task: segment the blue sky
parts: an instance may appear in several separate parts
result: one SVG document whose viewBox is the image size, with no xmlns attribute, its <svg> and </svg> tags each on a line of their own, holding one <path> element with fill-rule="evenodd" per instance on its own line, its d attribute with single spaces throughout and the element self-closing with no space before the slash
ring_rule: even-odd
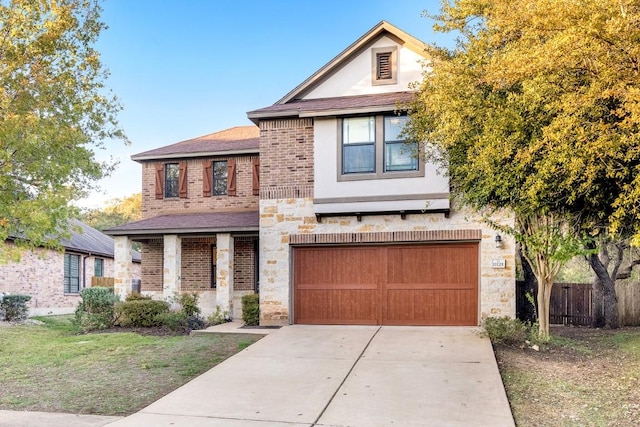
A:
<svg viewBox="0 0 640 427">
<path fill-rule="evenodd" d="M 111 72 L 107 85 L 119 98 L 124 108 L 118 118 L 132 144 L 126 148 L 121 142 L 108 142 L 106 150 L 98 153 L 99 158 L 115 157 L 121 161 L 113 176 L 100 182 L 101 188 L 79 204 L 84 207 L 102 207 L 106 201 L 140 192 L 141 181 L 140 166 L 129 158 L 133 154 L 235 126 L 252 124 L 246 117 L 247 111 L 271 105 L 283 96 L 379 22 L 385 20 L 423 41 L 449 47 L 453 45 L 452 36 L 433 32 L 431 21 L 421 16 L 423 10 L 436 14 L 439 4 L 438 0 L 340 0 L 295 1 L 290 0 L 104 0 L 102 19 L 110 27 L 102 35 L 96 47 L 101 52 L 103 63 Z"/>
</svg>

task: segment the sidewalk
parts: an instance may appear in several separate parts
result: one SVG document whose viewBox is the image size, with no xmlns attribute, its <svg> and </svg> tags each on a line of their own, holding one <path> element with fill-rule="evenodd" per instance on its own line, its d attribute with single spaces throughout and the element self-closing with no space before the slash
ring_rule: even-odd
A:
<svg viewBox="0 0 640 427">
<path fill-rule="evenodd" d="M 0 410 L 0 427 L 100 427 L 105 426 L 115 421 L 122 419 L 123 417 L 84 415 L 57 413 Z"/>
</svg>

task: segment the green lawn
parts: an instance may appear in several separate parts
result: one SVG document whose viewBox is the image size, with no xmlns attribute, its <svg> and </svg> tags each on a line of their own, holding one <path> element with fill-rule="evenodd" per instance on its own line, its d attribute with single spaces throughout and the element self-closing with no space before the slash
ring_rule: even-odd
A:
<svg viewBox="0 0 640 427">
<path fill-rule="evenodd" d="M 39 318 L 45 325 L 0 326 L 0 409 L 45 411 L 109 415 L 126 415 L 137 411 L 258 340 L 259 335 L 221 334 L 200 334 L 192 336 L 142 336 L 133 332 L 113 333 L 79 334 L 71 322 L 72 316 L 53 316 Z"/>
</svg>

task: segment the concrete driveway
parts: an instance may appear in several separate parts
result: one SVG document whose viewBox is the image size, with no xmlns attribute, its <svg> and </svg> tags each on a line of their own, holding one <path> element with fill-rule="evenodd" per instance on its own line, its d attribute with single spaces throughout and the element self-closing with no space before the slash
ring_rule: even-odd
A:
<svg viewBox="0 0 640 427">
<path fill-rule="evenodd" d="M 110 423 L 109 427 L 175 426 L 206 427 L 231 427 L 360 426 L 364 427 L 385 426 L 515 426 L 512 417 L 489 340 L 480 336 L 478 328 L 440 327 L 313 326 L 295 325 L 282 328 L 132 416 Z"/>
</svg>

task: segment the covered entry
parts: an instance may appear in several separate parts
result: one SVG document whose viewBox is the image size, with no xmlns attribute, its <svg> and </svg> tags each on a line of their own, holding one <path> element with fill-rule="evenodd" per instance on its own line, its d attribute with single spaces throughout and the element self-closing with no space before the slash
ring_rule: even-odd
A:
<svg viewBox="0 0 640 427">
<path fill-rule="evenodd" d="M 294 295 L 294 323 L 307 324 L 428 325 L 478 325 L 478 244 L 472 242 L 454 243 L 354 246 L 333 246 L 297 247 L 293 249 L 294 265 L 293 279 Z"/>
</svg>

